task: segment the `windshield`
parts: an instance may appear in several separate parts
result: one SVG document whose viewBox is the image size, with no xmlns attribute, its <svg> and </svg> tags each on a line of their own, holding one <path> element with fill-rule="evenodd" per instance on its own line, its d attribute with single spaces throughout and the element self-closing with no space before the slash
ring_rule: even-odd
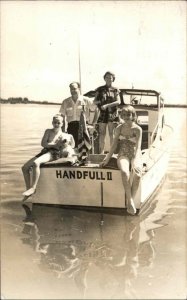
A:
<svg viewBox="0 0 187 300">
<path fill-rule="evenodd" d="M 148 95 L 128 95 L 123 92 L 121 94 L 121 99 L 124 104 L 139 105 L 150 105 L 157 106 L 157 97 L 156 95 L 152 96 Z"/>
</svg>

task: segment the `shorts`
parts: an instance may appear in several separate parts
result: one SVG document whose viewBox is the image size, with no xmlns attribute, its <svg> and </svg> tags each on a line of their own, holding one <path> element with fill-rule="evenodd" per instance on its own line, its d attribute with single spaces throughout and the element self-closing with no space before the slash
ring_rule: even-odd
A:
<svg viewBox="0 0 187 300">
<path fill-rule="evenodd" d="M 44 148 L 43 148 L 40 153 L 39 153 L 34 157 L 38 157 L 37 158 L 49 152 L 51 153 L 52 159 L 52 160 L 56 160 L 60 158 L 61 158 L 61 151 L 53 148 L 48 149 Z"/>
<path fill-rule="evenodd" d="M 115 123 L 119 122 L 119 120 L 118 111 L 109 112 L 108 109 L 104 111 L 102 110 L 100 110 L 100 113 L 97 123 L 102 123 L 115 122 L 113 123 L 117 122 Z"/>
</svg>

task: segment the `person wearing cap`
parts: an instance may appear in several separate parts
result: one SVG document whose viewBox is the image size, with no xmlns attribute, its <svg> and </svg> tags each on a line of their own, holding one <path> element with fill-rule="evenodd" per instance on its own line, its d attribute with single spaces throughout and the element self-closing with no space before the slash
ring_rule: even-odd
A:
<svg viewBox="0 0 187 300">
<path fill-rule="evenodd" d="M 88 122 L 89 118 L 89 111 L 94 109 L 95 105 L 93 104 L 93 100 L 92 100 L 85 96 L 81 95 L 79 82 L 73 82 L 69 85 L 71 96 L 71 97 L 64 99 L 62 102 L 59 112 L 65 119 L 66 123 L 65 130 L 66 131 L 74 137 L 75 142 L 75 146 L 77 149 L 78 143 L 78 134 L 80 117 L 82 110 L 83 112 L 84 109 L 87 122 Z"/>
<path fill-rule="evenodd" d="M 119 120 L 118 111 L 118 106 L 120 103 L 119 89 L 115 87 L 113 87 L 113 83 L 115 79 L 115 75 L 112 72 L 108 71 L 104 74 L 104 79 L 106 83 L 106 84 L 97 88 L 95 97 L 94 102 L 97 106 L 97 109 L 94 118 L 93 122 L 94 124 L 98 123 L 99 129 L 99 151 L 101 155 L 102 153 L 103 155 L 105 146 L 106 131 L 107 125 L 110 139 L 110 145 L 112 145 L 113 139 L 113 134 L 114 129 L 118 124 Z"/>
<path fill-rule="evenodd" d="M 23 194 L 24 197 L 23 202 L 30 196 L 35 193 L 36 188 L 40 175 L 40 165 L 47 162 L 56 160 L 63 157 L 71 157 L 75 155 L 74 148 L 75 144 L 73 136 L 64 132 L 62 132 L 61 128 L 63 124 L 63 118 L 59 113 L 53 117 L 52 124 L 54 128 L 46 129 L 42 139 L 41 144 L 43 148 L 41 152 L 32 158 L 23 165 L 22 170 L 25 182 L 26 188 L 27 189 Z M 31 186 L 31 176 L 30 169 L 34 170 L 33 171 L 33 181 Z"/>
</svg>

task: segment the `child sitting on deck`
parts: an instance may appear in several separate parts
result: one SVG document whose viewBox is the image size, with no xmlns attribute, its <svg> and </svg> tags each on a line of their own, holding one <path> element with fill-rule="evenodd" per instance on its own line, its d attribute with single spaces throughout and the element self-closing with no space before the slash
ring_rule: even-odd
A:
<svg viewBox="0 0 187 300">
<path fill-rule="evenodd" d="M 71 157 L 75 154 L 74 150 L 75 144 L 73 136 L 69 134 L 62 132 L 61 128 L 63 124 L 63 117 L 58 114 L 53 117 L 52 126 L 53 124 L 53 128 L 46 130 L 42 139 L 41 144 L 43 148 L 41 152 L 37 155 L 28 161 L 23 165 L 22 170 L 27 190 L 23 194 L 24 198 L 23 201 L 25 200 L 35 192 L 37 184 L 39 179 L 40 173 L 40 165 L 47 162 L 56 160 L 63 157 Z M 31 167 L 33 170 L 33 177 L 32 179 L 33 181 L 31 186 L 31 175 L 30 171 Z"/>
</svg>

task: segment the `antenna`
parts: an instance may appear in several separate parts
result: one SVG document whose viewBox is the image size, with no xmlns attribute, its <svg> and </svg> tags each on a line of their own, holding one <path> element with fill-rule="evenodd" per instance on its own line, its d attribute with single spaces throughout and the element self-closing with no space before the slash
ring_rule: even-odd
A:
<svg viewBox="0 0 187 300">
<path fill-rule="evenodd" d="M 80 54 L 80 36 L 78 32 L 78 61 L 79 75 L 80 90 L 80 93 L 82 88 L 81 75 L 81 69 Z"/>
</svg>

